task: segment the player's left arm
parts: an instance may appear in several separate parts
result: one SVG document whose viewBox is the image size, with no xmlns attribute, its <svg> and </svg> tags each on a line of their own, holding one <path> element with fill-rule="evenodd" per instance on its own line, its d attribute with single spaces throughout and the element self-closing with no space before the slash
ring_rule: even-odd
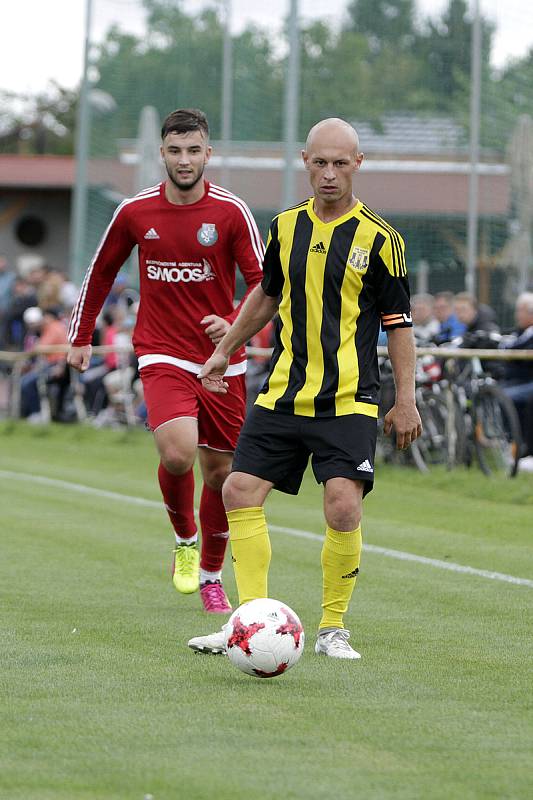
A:
<svg viewBox="0 0 533 800">
<path fill-rule="evenodd" d="M 264 255 L 264 247 L 261 236 L 251 212 L 244 202 L 239 200 L 239 204 L 232 208 L 233 218 L 231 222 L 231 253 L 230 257 L 232 264 L 236 263 L 247 285 L 247 291 L 237 306 L 227 315 L 223 317 L 215 314 L 207 315 L 200 321 L 206 333 L 215 345 L 219 343 L 238 315 L 245 301 L 254 287 L 259 284 L 262 279 L 262 262 Z"/>
<path fill-rule="evenodd" d="M 233 323 L 254 287 L 261 283 L 263 276 L 263 261 L 265 253 L 265 247 L 254 218 L 250 210 L 242 200 L 239 206 L 235 208 L 235 218 L 233 226 L 232 251 L 232 258 L 237 265 L 245 281 L 247 289 L 242 299 L 233 311 L 224 318 L 229 324 Z"/>
<path fill-rule="evenodd" d="M 421 434 L 422 429 L 420 417 L 416 407 L 415 393 L 416 350 L 412 327 L 409 287 L 405 262 L 405 252 L 403 239 L 397 231 L 391 230 L 387 237 L 380 236 L 379 245 L 379 252 L 373 252 L 378 307 L 380 311 L 382 328 L 387 332 L 389 356 L 393 371 L 396 391 L 394 405 L 385 416 L 384 425 L 384 432 L 389 435 L 394 427 L 398 449 L 404 449 Z"/>
<path fill-rule="evenodd" d="M 394 405 L 385 416 L 384 425 L 384 432 L 388 435 L 394 427 L 396 433 L 397 447 L 403 450 L 420 435 L 422 430 L 421 421 L 415 402 L 415 383 L 416 351 L 412 327 L 397 327 L 388 332 L 388 351 L 393 371 L 396 390 Z"/>
</svg>

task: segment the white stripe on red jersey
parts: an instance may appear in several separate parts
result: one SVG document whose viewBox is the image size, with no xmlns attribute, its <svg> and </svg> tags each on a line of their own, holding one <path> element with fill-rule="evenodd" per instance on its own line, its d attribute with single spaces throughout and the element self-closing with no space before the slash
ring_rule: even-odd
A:
<svg viewBox="0 0 533 800">
<path fill-rule="evenodd" d="M 239 208 L 245 220 L 249 230 L 253 248 L 258 260 L 258 263 L 261 269 L 265 250 L 263 242 L 254 219 L 249 208 L 240 198 L 216 185 L 210 183 L 209 195 L 225 202 L 231 202 Z"/>
<path fill-rule="evenodd" d="M 72 313 L 68 331 L 68 342 L 74 341 L 78 333 L 81 317 L 89 283 L 95 263 L 100 253 L 111 228 L 116 219 L 123 208 L 132 203 L 149 198 L 158 196 L 159 192 L 159 184 L 154 188 L 158 191 L 148 190 L 144 190 L 150 194 L 139 194 L 132 198 L 126 199 L 122 201 L 115 211 L 112 218 L 103 235 L 85 276 L 77 302 Z"/>
</svg>

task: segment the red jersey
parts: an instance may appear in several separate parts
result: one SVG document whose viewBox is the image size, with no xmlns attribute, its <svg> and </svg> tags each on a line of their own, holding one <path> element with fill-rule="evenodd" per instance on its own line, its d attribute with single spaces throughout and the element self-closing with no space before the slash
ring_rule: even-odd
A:
<svg viewBox="0 0 533 800">
<path fill-rule="evenodd" d="M 214 314 L 233 322 L 244 299 L 236 309 L 233 305 L 237 264 L 248 287 L 245 297 L 261 281 L 264 246 L 250 210 L 241 199 L 220 187 L 205 181 L 205 193 L 198 202 L 188 205 L 177 205 L 167 201 L 164 182 L 124 201 L 118 206 L 86 274 L 69 326 L 69 342 L 76 347 L 90 344 L 96 319 L 119 270 L 134 246 L 138 246 L 140 281 L 140 302 L 133 342 L 140 368 L 152 363 L 173 363 L 196 374 L 215 348 L 200 322 L 206 315 Z M 245 350 L 241 348 L 232 356 L 227 374 L 238 374 L 246 370 Z"/>
</svg>

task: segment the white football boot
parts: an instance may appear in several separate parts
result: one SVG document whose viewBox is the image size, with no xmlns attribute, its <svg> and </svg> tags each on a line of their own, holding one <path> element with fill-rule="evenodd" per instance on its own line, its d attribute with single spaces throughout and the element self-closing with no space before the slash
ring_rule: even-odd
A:
<svg viewBox="0 0 533 800">
<path fill-rule="evenodd" d="M 221 630 L 215 633 L 203 636 L 194 637 L 188 641 L 188 646 L 196 652 L 206 654 L 211 654 L 215 655 L 219 654 L 226 655 L 225 638 L 225 624 Z"/>
<path fill-rule="evenodd" d="M 314 653 L 340 659 L 351 659 L 353 660 L 361 658 L 361 654 L 354 650 L 348 642 L 350 635 L 349 631 L 345 629 L 335 628 L 334 629 L 328 628 L 318 633 Z"/>
</svg>

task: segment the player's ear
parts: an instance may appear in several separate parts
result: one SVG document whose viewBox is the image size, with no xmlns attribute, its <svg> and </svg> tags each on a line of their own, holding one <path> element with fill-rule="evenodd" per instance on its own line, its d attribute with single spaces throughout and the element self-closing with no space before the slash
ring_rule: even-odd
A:
<svg viewBox="0 0 533 800">
<path fill-rule="evenodd" d="M 208 145 L 206 149 L 206 152 L 204 162 L 206 164 L 208 163 L 212 154 L 212 146 L 210 145 Z"/>
<path fill-rule="evenodd" d="M 304 149 L 303 151 L 302 149 L 301 154 L 305 169 L 309 169 L 309 158 L 307 153 Z"/>
</svg>

